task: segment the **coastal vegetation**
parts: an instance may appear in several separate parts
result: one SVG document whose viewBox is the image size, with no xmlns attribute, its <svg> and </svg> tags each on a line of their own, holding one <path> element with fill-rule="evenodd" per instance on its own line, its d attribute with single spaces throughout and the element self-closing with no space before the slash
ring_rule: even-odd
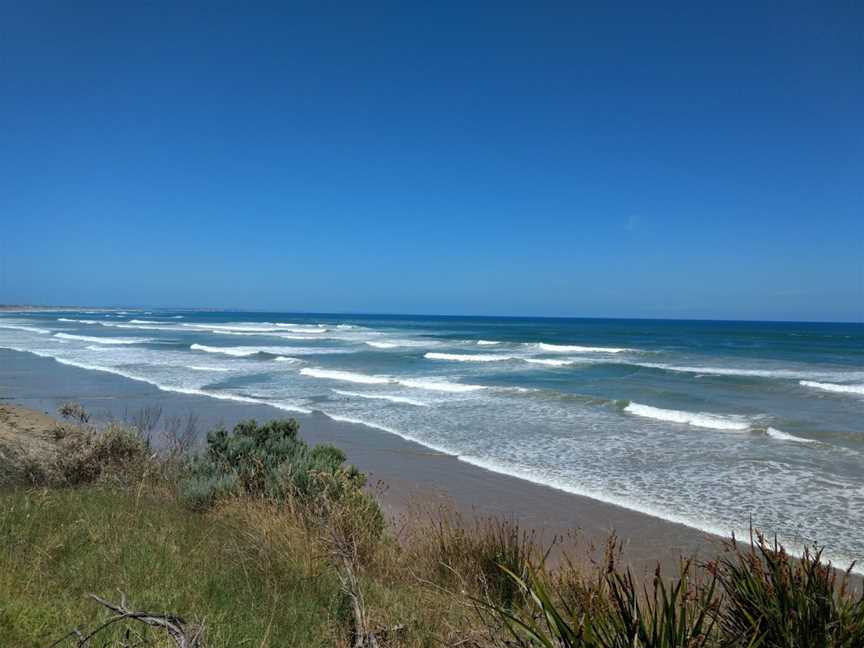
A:
<svg viewBox="0 0 864 648">
<path fill-rule="evenodd" d="M 808 647 L 849 648 L 864 646 L 864 603 L 859 584 L 826 563 L 816 547 L 796 558 L 756 531 L 748 544 L 731 540 L 720 557 L 706 562 L 683 560 L 677 574 L 633 574 L 623 563 L 617 538 L 611 537 L 601 559 L 571 555 L 560 543 L 553 548 L 511 519 L 466 518 L 447 510 L 416 511 L 398 523 L 387 523 L 370 484 L 337 447 L 304 443 L 296 421 L 247 422 L 208 433 L 203 449 L 194 449 L 195 418 L 160 422 L 159 412 L 136 412 L 125 421 L 96 424 L 79 405 L 61 407 L 62 422 L 0 435 L 0 471 L 7 473 L 0 492 L 0 645 L 7 647 L 185 646 L 202 648 L 284 646 L 526 648 Z"/>
</svg>

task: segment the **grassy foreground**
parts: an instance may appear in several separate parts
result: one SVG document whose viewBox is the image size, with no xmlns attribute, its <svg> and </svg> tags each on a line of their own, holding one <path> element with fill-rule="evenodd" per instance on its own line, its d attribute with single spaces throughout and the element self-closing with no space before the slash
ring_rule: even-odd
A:
<svg viewBox="0 0 864 648">
<path fill-rule="evenodd" d="M 611 541 L 602 565 L 576 560 L 548 569 L 536 539 L 507 520 L 466 520 L 442 511 L 420 515 L 398 534 L 387 526 L 362 476 L 335 447 L 305 445 L 294 421 L 240 424 L 232 432 L 211 432 L 205 452 L 194 455 L 175 425 L 170 448 L 155 454 L 145 439 L 155 426 L 152 413 L 123 426 L 92 427 L 84 410 L 70 406 L 63 409 L 68 421 L 47 433 L 54 450 L 28 456 L 15 484 L 0 489 L 0 647 L 167 646 L 189 648 L 316 646 L 461 646 L 467 648 L 543 647 L 630 648 L 700 647 L 861 648 L 864 644 L 864 598 L 846 591 L 846 579 L 822 561 L 818 551 L 796 559 L 757 536 L 754 547 L 732 545 L 721 560 L 706 564 L 684 563 L 673 579 L 658 573 L 652 582 L 640 583 L 618 566 L 615 542 Z"/>
</svg>

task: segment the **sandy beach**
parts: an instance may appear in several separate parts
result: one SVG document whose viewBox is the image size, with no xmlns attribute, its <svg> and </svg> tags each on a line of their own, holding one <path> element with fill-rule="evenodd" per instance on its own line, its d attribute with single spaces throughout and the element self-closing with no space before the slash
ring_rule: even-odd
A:
<svg viewBox="0 0 864 648">
<path fill-rule="evenodd" d="M 660 559 L 665 569 L 672 569 L 680 555 L 710 556 L 717 552 L 721 540 L 696 529 L 479 468 L 372 427 L 336 421 L 321 414 L 308 415 L 288 413 L 273 407 L 163 391 L 146 383 L 103 372 L 80 369 L 25 353 L 0 350 L 0 403 L 19 405 L 53 415 L 61 404 L 71 401 L 80 403 L 98 419 L 129 417 L 146 406 L 160 407 L 163 417 L 197 415 L 200 433 L 220 424 L 230 427 L 238 421 L 251 418 L 261 421 L 292 416 L 300 422 L 302 436 L 312 443 L 329 442 L 346 451 L 349 461 L 370 474 L 370 482 L 381 482 L 384 509 L 395 519 L 409 507 L 448 505 L 467 515 L 513 516 L 526 528 L 534 529 L 546 539 L 576 531 L 581 543 L 603 544 L 613 530 L 624 543 L 624 559 L 638 571 L 652 570 Z"/>
</svg>

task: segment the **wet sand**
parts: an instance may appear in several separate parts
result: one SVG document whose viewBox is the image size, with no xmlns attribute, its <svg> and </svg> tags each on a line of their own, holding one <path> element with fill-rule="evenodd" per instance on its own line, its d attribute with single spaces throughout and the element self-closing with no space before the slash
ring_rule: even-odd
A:
<svg viewBox="0 0 864 648">
<path fill-rule="evenodd" d="M 370 481 L 380 481 L 385 489 L 380 497 L 386 511 L 395 518 L 412 506 L 449 505 L 466 515 L 512 516 L 523 526 L 537 530 L 546 540 L 578 530 L 582 543 L 602 545 L 613 530 L 625 545 L 624 559 L 638 572 L 651 571 L 659 560 L 668 574 L 681 555 L 709 558 L 719 551 L 720 539 L 695 529 L 605 503 L 479 468 L 372 427 L 336 421 L 322 414 L 305 415 L 287 412 L 265 404 L 255 404 L 163 391 L 149 384 L 105 372 L 80 369 L 30 354 L 0 349 L 0 404 L 16 404 L 53 415 L 64 402 L 80 402 L 97 420 L 129 418 L 146 406 L 161 407 L 163 420 L 173 416 L 198 415 L 198 429 L 202 435 L 218 423 L 229 427 L 244 419 L 296 418 L 301 425 L 301 435 L 311 443 L 329 442 L 345 450 L 349 461 L 370 474 Z"/>
</svg>

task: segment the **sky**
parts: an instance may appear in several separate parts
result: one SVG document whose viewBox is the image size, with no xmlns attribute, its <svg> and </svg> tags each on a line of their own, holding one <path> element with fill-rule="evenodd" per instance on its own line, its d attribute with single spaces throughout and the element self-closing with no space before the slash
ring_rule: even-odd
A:
<svg viewBox="0 0 864 648">
<path fill-rule="evenodd" d="M 175 306 L 326 312 L 864 321 L 864 2 L 378 3 L 3 2 L 0 16 L 0 303 Z"/>
</svg>

